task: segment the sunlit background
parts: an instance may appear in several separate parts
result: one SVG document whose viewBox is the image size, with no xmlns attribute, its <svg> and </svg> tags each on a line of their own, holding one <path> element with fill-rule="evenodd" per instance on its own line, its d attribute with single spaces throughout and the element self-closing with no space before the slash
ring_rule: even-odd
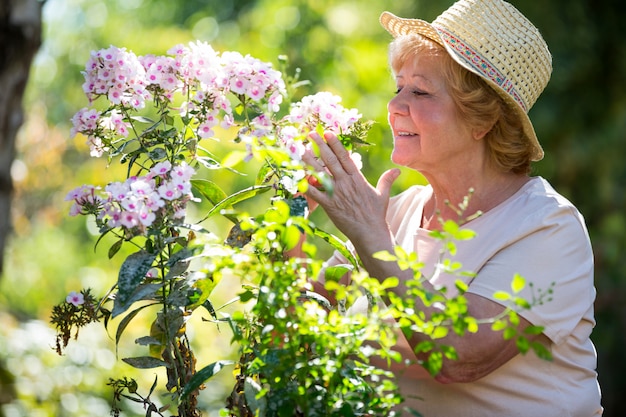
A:
<svg viewBox="0 0 626 417">
<path fill-rule="evenodd" d="M 47 0 L 44 7 L 43 45 L 35 59 L 24 102 L 27 117 L 17 140 L 18 154 L 11 171 L 16 190 L 13 206 L 14 231 L 9 242 L 0 289 L 0 379 L 2 386 L 0 416 L 15 417 L 109 416 L 111 393 L 107 379 L 128 375 L 150 381 L 163 375 L 144 371 L 139 375 L 116 358 L 114 322 L 107 333 L 98 323 L 85 328 L 61 358 L 53 350 L 55 332 L 48 324 L 51 307 L 64 299 L 68 292 L 89 286 L 95 294 L 103 294 L 115 283 L 122 255 L 109 260 L 105 243 L 94 248 L 98 235 L 84 219 L 68 217 L 67 191 L 84 183 L 102 184 L 115 179 L 103 160 L 91 160 L 83 138 L 70 139 L 69 118 L 87 103 L 81 89 L 82 71 L 91 51 L 113 45 L 127 48 L 138 54 L 163 54 L 174 45 L 197 40 L 208 41 L 218 51 L 235 50 L 275 64 L 279 55 L 287 55 L 292 73 L 301 68 L 301 78 L 312 82 L 301 90 L 301 96 L 325 89 L 343 97 L 345 107 L 357 107 L 366 118 L 377 122 L 369 138 L 376 145 L 364 154 L 365 172 L 373 183 L 389 167 L 390 137 L 386 122 L 386 103 L 395 91 L 385 60 L 389 36 L 378 24 L 378 15 L 385 9 L 405 17 L 421 17 L 431 21 L 453 2 L 449 0 L 342 1 L 316 0 L 201 1 L 139 0 Z M 551 84 L 530 114 L 547 157 L 535 166 L 535 173 L 544 176 L 579 207 L 587 219 L 596 254 L 597 317 L 599 323 L 593 338 L 598 348 L 606 416 L 625 416 L 626 405 L 619 402 L 625 389 L 626 357 L 621 353 L 626 347 L 626 225 L 625 214 L 626 154 L 626 37 L 619 28 L 626 15 L 623 5 L 616 0 L 592 3 L 567 1 L 533 2 L 511 1 L 538 26 L 553 51 L 555 67 Z M 227 330 L 196 320 L 191 325 L 199 366 L 236 355 Z M 217 415 L 234 382 L 227 371 L 204 389 L 200 397 L 208 415 Z M 142 336 L 140 328 L 131 328 L 117 357 L 132 356 L 134 338 Z M 406 170 L 394 186 L 396 192 L 422 178 Z M 230 183 L 234 190 L 247 180 L 224 172 L 219 184 Z M 314 219 L 323 226 L 331 228 L 320 212 Z M 320 243 L 319 256 L 328 256 L 330 249 Z M 140 406 L 124 415 L 146 415 Z M 227 285 L 218 296 L 226 299 L 232 295 Z"/>
</svg>

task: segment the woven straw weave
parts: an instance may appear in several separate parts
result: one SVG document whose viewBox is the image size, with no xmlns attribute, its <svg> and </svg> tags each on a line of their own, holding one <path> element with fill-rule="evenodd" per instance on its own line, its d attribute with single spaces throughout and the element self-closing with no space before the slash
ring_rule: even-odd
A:
<svg viewBox="0 0 626 417">
<path fill-rule="evenodd" d="M 432 24 L 419 19 L 402 19 L 386 11 L 380 16 L 381 25 L 395 37 L 416 33 L 427 37 L 443 46 L 459 64 L 485 79 L 518 115 L 522 121 L 525 133 L 534 147 L 533 161 L 543 158 L 543 152 L 527 113 L 548 83 L 552 70 L 551 55 L 545 42 L 536 27 L 513 6 L 503 0 L 460 0 L 434 20 Z"/>
</svg>

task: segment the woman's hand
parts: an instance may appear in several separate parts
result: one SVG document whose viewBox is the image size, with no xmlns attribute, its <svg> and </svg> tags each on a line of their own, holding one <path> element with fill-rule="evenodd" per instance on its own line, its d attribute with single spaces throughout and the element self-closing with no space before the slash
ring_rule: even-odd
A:
<svg viewBox="0 0 626 417">
<path fill-rule="evenodd" d="M 380 229 L 388 230 L 385 217 L 389 201 L 391 186 L 400 173 L 399 169 L 389 170 L 382 174 L 375 188 L 370 184 L 352 160 L 349 153 L 342 144 L 335 134 L 326 132 L 323 139 L 317 132 L 309 135 L 319 148 L 319 160 L 311 153 L 305 153 L 303 160 L 319 172 L 324 170 L 331 175 L 333 184 L 332 193 L 320 190 L 313 181 L 305 195 L 323 207 L 329 217 L 338 228 L 352 241 L 373 238 L 372 233 Z"/>
</svg>

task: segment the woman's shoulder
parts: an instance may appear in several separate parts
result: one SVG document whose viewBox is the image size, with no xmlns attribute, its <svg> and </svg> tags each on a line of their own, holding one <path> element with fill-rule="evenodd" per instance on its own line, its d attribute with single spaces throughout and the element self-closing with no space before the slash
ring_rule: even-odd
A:
<svg viewBox="0 0 626 417">
<path fill-rule="evenodd" d="M 542 211 L 544 215 L 549 212 L 573 215 L 582 219 L 582 215 L 574 204 L 567 198 L 555 190 L 555 189 L 547 180 L 542 177 L 533 177 L 522 189 L 522 195 L 517 204 L 526 206 L 526 210 L 531 212 Z"/>
<path fill-rule="evenodd" d="M 515 224 L 515 228 L 538 228 L 570 225 L 566 227 L 582 228 L 583 233 L 587 233 L 585 222 L 583 216 L 572 202 L 562 195 L 545 179 L 541 177 L 533 177 L 514 195 L 495 209 L 485 214 L 485 219 L 491 223 L 500 221 L 510 225 Z"/>
</svg>

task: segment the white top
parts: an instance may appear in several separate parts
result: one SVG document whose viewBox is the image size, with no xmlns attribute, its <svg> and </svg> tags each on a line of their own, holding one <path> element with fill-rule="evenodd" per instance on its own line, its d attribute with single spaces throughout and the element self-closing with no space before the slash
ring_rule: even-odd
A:
<svg viewBox="0 0 626 417">
<path fill-rule="evenodd" d="M 442 384 L 429 377 L 410 372 L 398 376 L 398 382 L 406 399 L 404 406 L 412 407 L 426 417 L 501 417 L 505 416 L 580 417 L 598 416 L 602 414 L 596 370 L 597 355 L 589 337 L 594 326 L 593 305 L 595 297 L 593 255 L 584 219 L 574 206 L 557 192 L 542 178 L 534 177 L 505 202 L 462 226 L 477 233 L 476 237 L 467 241 L 456 242 L 457 254 L 452 260 L 461 262 L 462 270 L 477 273 L 474 278 L 463 278 L 469 285 L 469 292 L 494 300 L 493 294 L 497 291 L 511 292 L 511 282 L 516 272 L 526 279 L 526 287 L 519 295 L 529 301 L 533 299 L 533 291 L 549 289 L 554 282 L 552 300 L 519 313 L 532 324 L 545 327 L 544 333 L 551 342 L 552 361 L 541 360 L 532 352 L 518 355 L 487 376 L 471 383 Z M 387 219 L 398 244 L 408 251 L 414 251 L 426 265 L 422 272 L 434 285 L 447 285 L 449 295 L 457 294 L 454 282 L 461 277 L 442 274 L 432 277 L 441 242 L 429 236 L 429 231 L 420 228 L 423 206 L 432 192 L 431 186 L 414 186 L 390 200 Z M 329 263 L 345 262 L 336 253 Z"/>
</svg>

